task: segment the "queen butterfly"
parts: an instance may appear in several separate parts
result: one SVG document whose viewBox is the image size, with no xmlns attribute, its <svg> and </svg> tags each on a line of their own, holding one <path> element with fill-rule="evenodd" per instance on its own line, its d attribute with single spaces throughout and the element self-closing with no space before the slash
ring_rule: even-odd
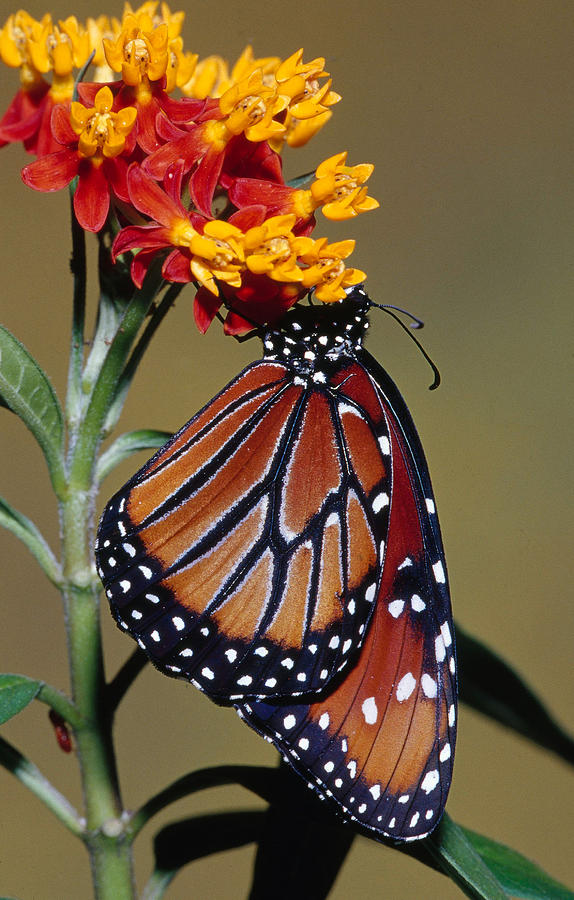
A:
<svg viewBox="0 0 574 900">
<path fill-rule="evenodd" d="M 288 762 L 346 817 L 378 835 L 407 840 L 426 836 L 439 820 L 450 784 L 456 721 L 456 669 L 444 556 L 427 466 L 409 411 L 389 376 L 361 346 L 371 302 L 361 288 L 355 288 L 337 306 L 294 306 L 277 327 L 264 333 L 264 358 L 250 365 L 166 444 L 108 503 L 101 520 L 96 548 L 97 564 L 115 618 L 165 674 L 188 679 L 217 702 L 234 704 L 241 718 L 280 748 Z"/>
</svg>

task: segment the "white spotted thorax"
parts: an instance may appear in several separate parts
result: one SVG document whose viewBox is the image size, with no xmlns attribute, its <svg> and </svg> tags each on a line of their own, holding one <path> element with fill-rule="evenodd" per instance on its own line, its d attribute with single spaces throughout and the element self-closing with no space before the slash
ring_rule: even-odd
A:
<svg viewBox="0 0 574 900">
<path fill-rule="evenodd" d="M 367 314 L 371 304 L 365 292 L 360 286 L 349 291 L 348 299 L 319 306 L 297 306 L 288 311 L 281 321 L 281 328 L 267 330 L 263 336 L 264 359 L 284 362 L 296 372 L 306 385 L 310 379 L 318 383 L 326 381 L 330 367 L 343 356 L 352 357 L 361 349 L 364 337 L 369 327 Z"/>
</svg>

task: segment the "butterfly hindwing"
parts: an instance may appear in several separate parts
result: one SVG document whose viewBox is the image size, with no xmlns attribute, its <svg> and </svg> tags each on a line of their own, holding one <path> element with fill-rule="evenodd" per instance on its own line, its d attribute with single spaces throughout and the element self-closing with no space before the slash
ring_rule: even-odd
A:
<svg viewBox="0 0 574 900">
<path fill-rule="evenodd" d="M 339 813 L 378 835 L 403 840 L 423 837 L 437 824 L 445 804 L 451 778 L 456 726 L 456 671 L 444 558 L 428 473 L 418 438 L 399 393 L 380 367 L 373 382 L 387 419 L 393 477 L 388 538 L 374 616 L 356 665 L 333 691 L 328 689 L 318 702 L 251 702 L 237 706 L 240 715 L 251 726 L 272 740 L 294 769 L 305 778 L 316 792 L 337 807 Z M 358 381 L 352 391 L 358 403 Z"/>
</svg>

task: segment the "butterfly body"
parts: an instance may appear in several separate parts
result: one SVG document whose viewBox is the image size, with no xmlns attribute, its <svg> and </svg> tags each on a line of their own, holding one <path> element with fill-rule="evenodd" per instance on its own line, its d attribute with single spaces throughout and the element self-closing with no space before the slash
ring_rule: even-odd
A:
<svg viewBox="0 0 574 900">
<path fill-rule="evenodd" d="M 359 288 L 336 307 L 297 307 L 263 337 L 264 356 L 241 373 L 156 454 L 108 504 L 101 521 L 96 552 L 98 565 L 115 618 L 164 673 L 189 679 L 218 703 L 233 703 L 246 722 L 277 745 L 293 767 L 343 815 L 379 835 L 406 839 L 424 836 L 439 820 L 450 782 L 456 722 L 456 675 L 444 557 L 426 463 L 410 415 L 392 380 L 362 347 L 370 301 Z"/>
</svg>

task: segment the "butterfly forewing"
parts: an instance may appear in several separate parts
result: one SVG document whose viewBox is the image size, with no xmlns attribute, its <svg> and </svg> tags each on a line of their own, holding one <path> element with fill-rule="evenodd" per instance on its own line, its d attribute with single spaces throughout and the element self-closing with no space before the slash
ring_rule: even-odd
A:
<svg viewBox="0 0 574 900">
<path fill-rule="evenodd" d="M 389 441 L 379 402 L 361 367 L 333 374 L 333 386 L 302 382 L 290 368 L 265 360 L 249 367 L 196 416 L 110 501 L 103 515 L 98 536 L 97 562 L 118 625 L 131 633 L 157 666 L 168 674 L 188 678 L 219 702 L 231 702 L 244 696 L 275 697 L 319 691 L 354 658 L 363 641 L 380 580 L 381 556 L 387 529 L 392 473 L 379 449 Z M 347 394 L 347 384 L 362 379 L 372 410 L 361 409 Z"/>
<path fill-rule="evenodd" d="M 395 416 L 394 407 L 404 413 L 402 400 L 388 377 L 379 368 L 377 380 L 384 379 L 384 387 L 375 387 L 387 420 L 388 448 L 393 472 L 388 538 L 384 553 L 383 573 L 376 600 L 376 610 L 357 664 L 338 685 L 317 702 L 271 703 L 251 701 L 238 707 L 239 714 L 254 728 L 271 739 L 316 792 L 335 806 L 341 815 L 380 835 L 403 840 L 421 838 L 435 827 L 443 810 L 451 780 L 456 724 L 456 682 L 454 648 L 450 624 L 450 609 L 443 553 L 425 461 L 408 413 L 405 431 Z M 361 383 L 351 379 L 345 383 L 350 399 L 359 403 Z"/>
</svg>

